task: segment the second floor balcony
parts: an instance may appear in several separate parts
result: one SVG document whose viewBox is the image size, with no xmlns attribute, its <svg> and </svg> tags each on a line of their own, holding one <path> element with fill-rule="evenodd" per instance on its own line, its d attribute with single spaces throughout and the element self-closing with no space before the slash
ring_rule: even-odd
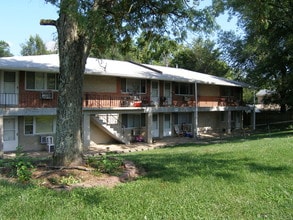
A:
<svg viewBox="0 0 293 220">
<path fill-rule="evenodd" d="M 84 93 L 83 98 L 83 107 L 90 108 L 108 108 L 131 107 L 150 107 L 154 106 L 167 107 L 171 106 L 182 107 L 206 107 L 229 106 L 238 106 L 242 105 L 241 100 L 231 96 L 201 96 L 197 97 L 197 102 L 194 97 L 185 97 L 185 96 L 173 98 L 168 100 L 164 97 L 159 97 L 157 103 L 151 101 L 151 97 L 145 95 L 139 96 L 135 96 L 110 94 L 101 94 L 92 92 L 90 93 Z M 0 107 L 5 108 L 56 108 L 58 103 L 58 96 L 57 92 L 38 92 L 33 91 L 29 92 L 25 92 L 24 94 L 12 93 L 0 93 Z"/>
</svg>

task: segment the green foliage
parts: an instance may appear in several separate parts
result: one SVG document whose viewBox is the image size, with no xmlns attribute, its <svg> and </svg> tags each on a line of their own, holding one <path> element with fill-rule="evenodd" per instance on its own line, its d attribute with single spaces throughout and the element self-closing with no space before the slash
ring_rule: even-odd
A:
<svg viewBox="0 0 293 220">
<path fill-rule="evenodd" d="M 114 174 L 120 171 L 121 169 L 122 163 L 122 159 L 115 157 L 108 156 L 104 155 L 106 156 L 94 157 L 88 157 L 87 160 L 87 164 L 92 167 L 96 168 L 99 172 L 104 173 Z"/>
<path fill-rule="evenodd" d="M 277 96 L 270 102 L 280 104 L 281 111 L 285 111 L 287 107 L 293 107 L 293 92 L 292 88 L 293 78 L 292 72 L 293 68 L 293 58 L 292 54 L 293 46 L 293 26 L 292 19 L 293 9 L 291 0 L 278 1 L 272 0 L 263 1 L 259 0 L 255 1 L 235 0 L 214 0 L 214 5 L 225 5 L 219 8 L 229 10 L 231 14 L 237 16 L 239 23 L 244 30 L 246 35 L 236 40 L 231 34 L 226 34 L 222 36 L 225 43 L 224 47 L 228 54 L 230 59 L 234 61 L 233 65 L 241 69 L 249 83 L 259 87 L 276 91 Z"/>
<path fill-rule="evenodd" d="M 224 219 L 293 219 L 292 207 L 293 177 L 292 150 L 293 134 L 291 130 L 277 133 L 254 135 L 242 139 L 231 139 L 227 141 L 207 143 L 197 143 L 153 150 L 136 152 L 122 155 L 121 157 L 132 161 L 146 169 L 146 175 L 133 182 L 129 182 L 110 189 L 101 187 L 87 188 L 78 188 L 71 190 L 55 190 L 29 185 L 20 185 L 0 180 L 0 219 L 110 219 Z"/>
<path fill-rule="evenodd" d="M 45 44 L 42 39 L 41 39 L 39 35 L 36 34 L 35 37 L 31 36 L 30 36 L 28 41 L 24 44 L 21 45 L 21 52 L 20 52 L 22 56 L 37 55 L 42 55 L 49 54 L 49 51 L 47 51 Z"/>
<path fill-rule="evenodd" d="M 80 182 L 80 180 L 75 177 L 71 175 L 70 175 L 66 177 L 65 176 L 61 177 L 60 181 L 59 179 L 60 184 L 67 185 L 75 184 Z"/>
<path fill-rule="evenodd" d="M 180 51 L 175 54 L 173 59 L 171 63 L 172 66 L 179 66 L 180 68 L 184 68 L 193 71 L 201 72 L 203 73 L 235 79 L 235 77 L 232 72 L 228 65 L 220 58 L 221 54 L 219 50 L 215 48 L 215 43 L 209 40 L 204 40 L 200 38 L 196 40 L 195 39 L 192 45 L 187 47 L 183 47 Z"/>
<path fill-rule="evenodd" d="M 19 144 L 16 148 L 16 157 L 18 158 L 26 154 L 23 153 L 23 147 L 20 145 Z"/>
<path fill-rule="evenodd" d="M 243 91 L 243 102 L 249 104 L 254 104 L 254 91 L 251 89 L 244 88 Z"/>
<path fill-rule="evenodd" d="M 32 171 L 33 165 L 28 161 L 23 160 L 19 160 L 15 165 L 16 169 L 16 175 L 18 180 L 23 183 L 27 182 L 31 179 L 32 175 Z"/>
<path fill-rule="evenodd" d="M 0 39 L 0 57 L 9 57 L 14 55 L 10 53 L 10 47 L 8 43 L 4 41 L 1 41 Z"/>
<path fill-rule="evenodd" d="M 139 62 L 143 63 L 161 65 L 168 66 L 179 46 L 177 42 L 169 37 L 167 37 L 162 35 L 151 33 L 149 30 L 148 32 L 144 32 L 137 38 L 135 47 L 136 49 L 136 56 L 139 61 Z"/>
<path fill-rule="evenodd" d="M 28 158 L 24 152 L 23 154 L 23 148 L 20 144 L 16 149 L 16 157 L 12 159 L 3 160 L 0 164 L 0 165 L 4 167 L 5 171 L 6 174 L 11 177 L 17 177 L 17 180 L 22 183 L 26 183 L 30 181 L 32 177 L 32 171 L 34 168 L 33 163 L 33 159 L 29 157 Z"/>
</svg>

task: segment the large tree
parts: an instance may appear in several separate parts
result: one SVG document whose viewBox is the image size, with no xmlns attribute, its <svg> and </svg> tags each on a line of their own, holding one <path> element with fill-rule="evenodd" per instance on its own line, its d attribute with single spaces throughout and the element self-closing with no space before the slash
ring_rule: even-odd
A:
<svg viewBox="0 0 293 220">
<path fill-rule="evenodd" d="M 167 33 L 176 37 L 182 37 L 186 36 L 187 28 L 195 30 L 202 30 L 210 27 L 213 21 L 204 10 L 199 11 L 192 7 L 188 1 L 180 0 L 167 0 L 165 1 L 157 0 L 65 0 L 45 0 L 55 5 L 59 8 L 59 18 L 56 20 L 41 20 L 41 24 L 46 25 L 53 25 L 57 28 L 60 66 L 58 106 L 57 111 L 56 142 L 56 148 L 53 157 L 53 162 L 57 165 L 61 165 L 80 164 L 83 150 L 81 134 L 82 110 L 82 98 L 83 76 L 87 58 L 92 48 L 101 53 L 106 50 L 109 45 L 118 43 L 125 45 L 126 50 L 132 37 L 142 31 L 149 31 L 160 34 Z"/>
<path fill-rule="evenodd" d="M 273 101 L 281 105 L 281 111 L 285 111 L 287 107 L 293 107 L 293 91 L 292 87 L 293 81 L 293 72 L 292 74 L 293 65 L 293 4 L 292 0 L 285 0 L 281 1 L 273 0 L 257 0 L 253 1 L 239 0 L 213 0 L 216 9 L 230 10 L 230 14 L 238 17 L 240 25 L 245 32 L 244 36 L 238 39 L 230 33 L 225 33 L 223 38 L 226 46 L 231 58 L 238 67 L 242 67 L 242 72 L 246 74 L 246 78 L 252 83 L 257 86 L 268 89 L 275 90 L 277 95 Z"/>
<path fill-rule="evenodd" d="M 12 53 L 11 55 L 10 48 L 10 47 L 8 43 L 4 41 L 0 41 L 0 57 L 9 57 L 14 55 Z"/>
<path fill-rule="evenodd" d="M 46 46 L 44 42 L 38 34 L 34 35 L 36 36 L 31 36 L 28 38 L 30 39 L 25 42 L 27 43 L 21 44 L 21 52 L 20 52 L 22 56 L 37 55 L 44 55 L 49 53 L 49 52 L 46 48 Z"/>
</svg>

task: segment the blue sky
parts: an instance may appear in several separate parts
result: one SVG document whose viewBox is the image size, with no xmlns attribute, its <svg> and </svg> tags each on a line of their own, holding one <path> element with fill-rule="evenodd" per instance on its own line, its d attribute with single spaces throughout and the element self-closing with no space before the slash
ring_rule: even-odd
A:
<svg viewBox="0 0 293 220">
<path fill-rule="evenodd" d="M 50 4 L 46 4 L 44 0 L 5 0 L 0 3 L 1 7 L 0 20 L 0 39 L 10 44 L 10 52 L 15 55 L 20 55 L 20 51 L 21 49 L 20 44 L 24 44 L 28 40 L 31 35 L 34 36 L 37 34 L 41 37 L 44 42 L 48 42 L 53 40 L 56 35 L 56 28 L 52 26 L 41 26 L 39 23 L 41 19 L 57 19 L 57 9 Z"/>
<path fill-rule="evenodd" d="M 20 55 L 21 45 L 26 43 L 30 36 L 35 36 L 37 33 L 45 43 L 52 41 L 56 38 L 56 28 L 52 26 L 41 26 L 39 23 L 41 19 L 55 19 L 58 17 L 57 12 L 57 8 L 50 4 L 46 4 L 44 0 L 2 0 L 0 6 L 1 6 L 0 21 L 0 39 L 10 44 L 10 52 L 15 56 Z M 234 19 L 228 23 L 227 20 L 227 16 L 223 16 L 218 20 L 221 25 L 223 29 L 227 30 L 236 28 L 236 19 Z M 204 4 L 211 1 L 209 0 L 205 0 Z"/>
</svg>

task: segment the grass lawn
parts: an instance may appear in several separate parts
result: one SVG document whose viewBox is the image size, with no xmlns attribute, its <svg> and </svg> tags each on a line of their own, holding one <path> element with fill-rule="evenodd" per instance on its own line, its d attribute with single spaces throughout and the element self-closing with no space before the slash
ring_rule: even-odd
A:
<svg viewBox="0 0 293 220">
<path fill-rule="evenodd" d="M 121 219 L 234 219 L 293 219 L 293 130 L 265 135 L 254 135 L 245 139 L 231 139 L 221 143 L 185 145 L 148 151 L 126 154 L 119 156 L 133 161 L 146 170 L 147 174 L 135 181 L 120 185 L 111 189 L 103 188 L 75 189 L 71 191 L 56 191 L 31 185 L 12 184 L 4 181 L 0 181 L 0 219 Z"/>
</svg>

